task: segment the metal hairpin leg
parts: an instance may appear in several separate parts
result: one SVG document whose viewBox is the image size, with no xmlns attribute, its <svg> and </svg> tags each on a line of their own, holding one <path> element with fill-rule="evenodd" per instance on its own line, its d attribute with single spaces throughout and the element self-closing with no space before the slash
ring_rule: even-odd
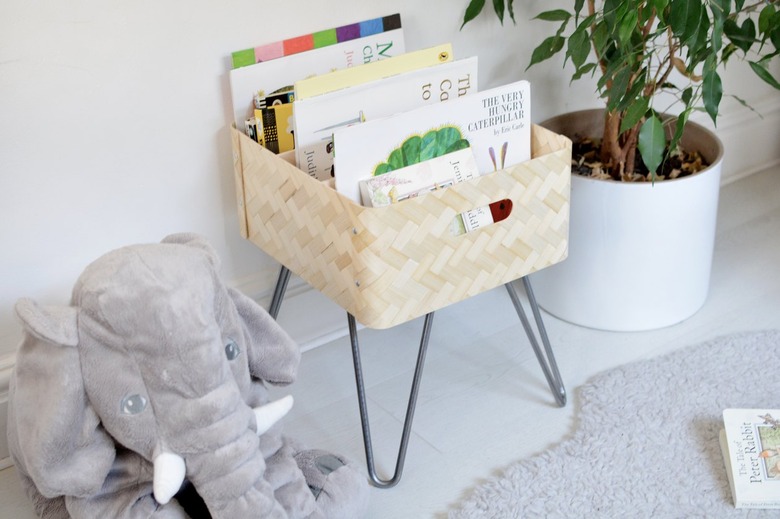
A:
<svg viewBox="0 0 780 519">
<path fill-rule="evenodd" d="M 269 313 L 273 319 L 277 318 L 290 276 L 290 271 L 286 266 L 281 266 L 276 285 L 269 309 Z"/>
<path fill-rule="evenodd" d="M 378 476 L 375 465 L 371 438 L 367 405 L 355 318 L 348 313 L 348 324 L 352 350 L 359 406 L 368 473 L 372 484 L 379 488 L 389 488 L 395 486 L 400 480 L 403 470 L 425 358 L 430 337 L 434 312 L 425 315 L 422 335 L 401 438 L 394 472 L 391 479 L 383 479 Z M 530 323 L 523 309 L 512 282 L 505 285 L 555 399 L 560 406 L 566 405 L 566 393 L 530 282 L 526 277 L 522 279 L 544 350 L 540 347 Z M 290 270 L 282 265 L 270 306 L 269 313 L 275 320 L 277 317 L 290 275 Z"/>
<path fill-rule="evenodd" d="M 374 461 L 368 414 L 356 326 L 354 316 L 348 313 L 348 323 L 352 349 L 356 382 L 368 473 L 373 486 L 380 488 L 389 488 L 395 486 L 401 478 L 415 409 L 418 392 L 433 320 L 434 312 L 425 315 L 423 330 L 410 394 L 394 473 L 391 479 L 381 479 L 377 474 Z"/>
<path fill-rule="evenodd" d="M 521 304 L 518 296 L 511 282 L 505 285 L 530 342 L 542 370 L 555 399 L 559 406 L 566 406 L 567 396 L 563 383 L 542 319 L 530 282 L 527 277 L 523 277 L 522 281 L 533 313 L 539 335 L 544 346 L 544 353 L 538 343 L 534 332 Z"/>
</svg>

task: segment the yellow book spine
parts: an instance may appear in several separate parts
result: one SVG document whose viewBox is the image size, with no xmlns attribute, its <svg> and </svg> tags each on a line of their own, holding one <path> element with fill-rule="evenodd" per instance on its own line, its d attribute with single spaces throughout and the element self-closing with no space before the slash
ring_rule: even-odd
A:
<svg viewBox="0 0 780 519">
<path fill-rule="evenodd" d="M 296 100 L 304 99 L 364 83 L 381 79 L 406 72 L 448 62 L 453 60 L 452 45 L 448 43 L 433 47 L 400 55 L 369 63 L 315 76 L 297 81 L 294 86 Z"/>
</svg>

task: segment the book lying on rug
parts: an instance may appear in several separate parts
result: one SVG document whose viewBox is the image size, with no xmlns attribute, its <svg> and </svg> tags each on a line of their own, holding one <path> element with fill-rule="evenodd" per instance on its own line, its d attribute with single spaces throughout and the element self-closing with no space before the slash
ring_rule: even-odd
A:
<svg viewBox="0 0 780 519">
<path fill-rule="evenodd" d="M 780 509 L 780 409 L 724 409 L 723 414 L 724 426 L 720 433 L 720 443 L 735 508 L 755 508 Z"/>
<path fill-rule="evenodd" d="M 530 84 L 523 80 L 514 83 L 450 100 L 445 103 L 434 103 L 405 112 L 351 126 L 338 128 L 333 132 L 335 181 L 337 191 L 358 203 L 360 199 L 359 182 L 364 179 L 462 148 L 470 146 L 473 151 L 480 174 L 486 174 L 531 159 Z"/>
<path fill-rule="evenodd" d="M 412 109 L 427 104 L 445 102 L 477 91 L 477 77 L 478 69 L 477 56 L 460 60 L 448 61 L 362 83 L 305 99 L 296 99 L 294 103 L 294 126 L 296 157 L 299 168 L 316 178 L 323 180 L 331 177 L 333 163 L 332 134 L 337 128 L 357 124 Z M 356 70 L 375 65 L 372 63 L 351 68 Z M 434 60 L 439 53 L 435 52 L 432 56 Z"/>
<path fill-rule="evenodd" d="M 398 27 L 388 31 L 381 32 L 331 45 L 312 49 L 230 70 L 229 75 L 234 121 L 237 128 L 242 128 L 246 120 L 252 116 L 255 107 L 255 98 L 264 99 L 268 93 L 292 90 L 295 81 L 314 75 L 371 62 L 401 54 L 405 51 L 403 32 L 399 22 Z"/>
</svg>

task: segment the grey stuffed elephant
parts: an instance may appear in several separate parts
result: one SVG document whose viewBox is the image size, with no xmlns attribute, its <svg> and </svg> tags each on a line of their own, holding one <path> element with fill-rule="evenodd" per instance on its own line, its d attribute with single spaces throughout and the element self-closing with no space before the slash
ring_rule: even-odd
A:
<svg viewBox="0 0 780 519">
<path fill-rule="evenodd" d="M 136 518 L 239 517 L 360 517 L 367 506 L 368 484 L 360 469 L 341 457 L 317 450 L 305 450 L 273 425 L 290 409 L 291 396 L 271 403 L 265 382 L 279 385 L 293 383 L 301 356 L 295 343 L 259 305 L 219 281 L 216 253 L 202 238 L 184 233 L 166 238 L 162 243 L 130 246 L 109 253 L 88 266 L 75 285 L 70 306 L 45 307 L 25 298 L 15 306 L 25 330 L 9 392 L 8 438 L 11 455 L 27 493 L 40 517 Z"/>
</svg>

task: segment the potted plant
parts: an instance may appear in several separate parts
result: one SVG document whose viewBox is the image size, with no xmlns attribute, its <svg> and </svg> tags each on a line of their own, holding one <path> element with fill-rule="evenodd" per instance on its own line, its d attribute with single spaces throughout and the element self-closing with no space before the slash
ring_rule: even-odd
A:
<svg viewBox="0 0 780 519">
<path fill-rule="evenodd" d="M 605 108 L 565 114 L 541 124 L 574 140 L 573 173 L 572 184 L 569 259 L 533 275 L 537 300 L 549 313 L 578 324 L 608 330 L 645 330 L 670 325 L 692 316 L 703 304 L 708 291 L 723 150 L 717 135 L 688 120 L 694 111 L 704 111 L 716 123 L 723 90 L 719 69 L 731 58 L 745 59 L 756 76 L 780 90 L 767 65 L 780 54 L 780 0 L 587 0 L 574 0 L 571 10 L 556 9 L 543 12 L 534 18 L 553 24 L 556 30 L 533 50 L 529 67 L 563 52 L 573 67 L 572 81 L 590 75 L 597 77 L 597 90 Z M 503 24 L 505 13 L 515 22 L 513 0 L 493 0 L 494 11 Z M 484 8 L 485 0 L 469 0 L 462 25 L 474 19 Z M 671 107 L 659 108 L 660 100 L 670 96 L 677 100 Z"/>
</svg>

